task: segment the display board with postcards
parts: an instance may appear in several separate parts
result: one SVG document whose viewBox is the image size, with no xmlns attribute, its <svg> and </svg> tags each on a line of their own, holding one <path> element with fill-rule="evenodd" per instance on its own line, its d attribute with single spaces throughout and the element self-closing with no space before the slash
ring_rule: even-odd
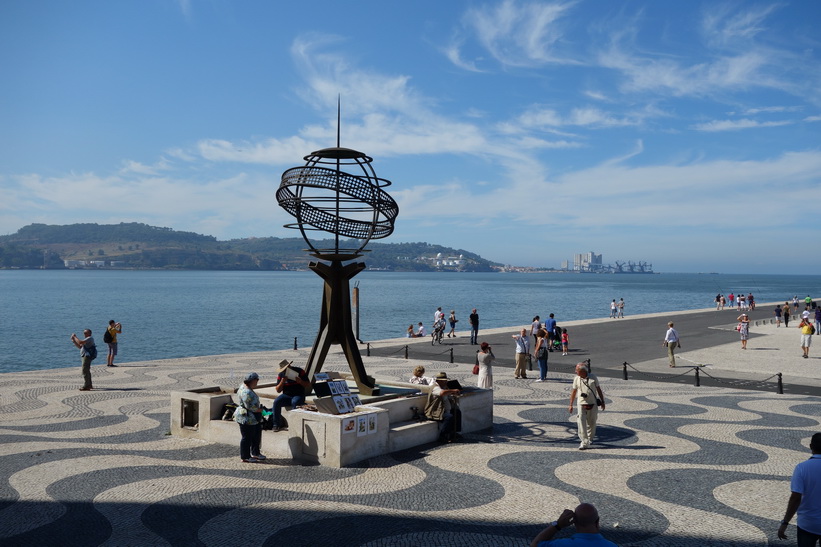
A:
<svg viewBox="0 0 821 547">
<path fill-rule="evenodd" d="M 321 412 L 332 414 L 343 414 L 355 412 L 357 406 L 361 405 L 361 401 L 357 395 L 351 393 L 346 381 L 329 379 L 326 374 L 317 374 L 315 377 L 314 391 L 318 398 L 314 400 L 318 410 Z"/>
</svg>

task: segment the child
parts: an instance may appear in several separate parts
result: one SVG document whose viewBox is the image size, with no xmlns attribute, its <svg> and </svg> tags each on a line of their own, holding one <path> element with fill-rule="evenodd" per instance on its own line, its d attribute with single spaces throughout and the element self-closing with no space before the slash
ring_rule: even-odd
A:
<svg viewBox="0 0 821 547">
<path fill-rule="evenodd" d="M 568 355 L 569 339 L 569 338 L 566 327 L 562 331 L 561 339 L 562 343 L 562 355 Z"/>
</svg>

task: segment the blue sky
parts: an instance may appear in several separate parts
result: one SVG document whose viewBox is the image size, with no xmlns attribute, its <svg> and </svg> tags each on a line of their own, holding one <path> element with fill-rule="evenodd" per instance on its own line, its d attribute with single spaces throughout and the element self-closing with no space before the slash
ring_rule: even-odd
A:
<svg viewBox="0 0 821 547">
<path fill-rule="evenodd" d="M 426 241 L 474 251 L 489 259 L 517 265 L 554 266 L 580 252 L 601 252 L 604 261 L 650 261 L 657 271 L 812 273 L 821 267 L 818 221 L 821 191 L 821 2 L 570 1 L 566 2 L 487 1 L 316 1 L 312 3 L 210 0 L 39 1 L 11 0 L 0 3 L 0 233 L 9 234 L 30 223 L 138 222 L 213 235 L 220 239 L 256 236 L 296 237 L 299 233 L 281 227 L 292 220 L 275 202 L 281 173 L 315 150 L 336 145 L 336 97 L 342 102 L 341 144 L 372 156 L 377 174 L 394 182 L 388 190 L 401 206 L 395 232 L 385 242 Z"/>
</svg>

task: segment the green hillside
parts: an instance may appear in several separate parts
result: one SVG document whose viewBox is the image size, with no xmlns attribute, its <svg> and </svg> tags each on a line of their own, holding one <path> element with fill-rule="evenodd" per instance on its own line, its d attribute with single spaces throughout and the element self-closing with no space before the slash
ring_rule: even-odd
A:
<svg viewBox="0 0 821 547">
<path fill-rule="evenodd" d="M 304 250 L 307 244 L 300 238 L 257 237 L 219 241 L 215 237 L 137 223 L 123 223 L 111 225 L 85 224 L 63 225 L 33 224 L 22 228 L 12 235 L 0 236 L 0 268 L 111 268 L 219 270 L 279 270 L 304 269 L 312 258 Z M 400 271 L 492 271 L 494 264 L 469 251 L 425 243 L 374 243 L 368 245 L 369 252 L 362 258 L 370 268 Z M 317 244 L 332 246 L 332 241 L 328 242 Z"/>
</svg>

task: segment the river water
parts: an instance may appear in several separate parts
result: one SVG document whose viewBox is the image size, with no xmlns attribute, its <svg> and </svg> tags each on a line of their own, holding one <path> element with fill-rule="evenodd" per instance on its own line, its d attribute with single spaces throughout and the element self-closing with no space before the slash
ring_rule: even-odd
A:
<svg viewBox="0 0 821 547">
<path fill-rule="evenodd" d="M 28 270 L 0 270 L 0 372 L 79 366 L 79 351 L 70 343 L 69 334 L 91 328 L 101 353 L 94 364 L 104 364 L 106 351 L 102 336 L 109 318 L 123 323 L 117 363 L 170 358 L 293 348 L 295 336 L 300 347 L 311 347 L 318 329 L 323 283 L 313 272 L 279 272 Z M 404 336 L 408 325 L 422 321 L 429 329 L 435 308 L 441 306 L 446 313 L 455 308 L 463 332 L 472 307 L 478 308 L 482 329 L 529 324 L 535 314 L 545 317 L 552 312 L 560 322 L 608 316 L 610 300 L 624 298 L 626 315 L 713 307 L 715 293 L 753 293 L 759 302 L 783 301 L 795 295 L 820 294 L 821 276 L 698 274 L 616 275 L 574 274 L 408 273 L 364 271 L 353 279 L 360 292 L 360 338 L 365 341 Z"/>
</svg>

